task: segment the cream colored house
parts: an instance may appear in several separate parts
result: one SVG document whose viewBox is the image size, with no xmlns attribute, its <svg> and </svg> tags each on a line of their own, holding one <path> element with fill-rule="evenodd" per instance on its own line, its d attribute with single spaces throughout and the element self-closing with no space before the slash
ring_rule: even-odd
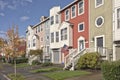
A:
<svg viewBox="0 0 120 80">
<path fill-rule="evenodd" d="M 112 60 L 113 58 L 112 47 L 113 49 L 113 35 L 112 35 L 113 33 L 112 28 L 113 30 L 112 21 L 112 0 L 90 0 L 89 15 L 89 22 L 90 26 L 89 31 L 90 33 L 89 34 L 90 48 L 94 48 L 94 50 L 99 52 L 102 56 L 103 59 L 108 60 Z"/>
</svg>

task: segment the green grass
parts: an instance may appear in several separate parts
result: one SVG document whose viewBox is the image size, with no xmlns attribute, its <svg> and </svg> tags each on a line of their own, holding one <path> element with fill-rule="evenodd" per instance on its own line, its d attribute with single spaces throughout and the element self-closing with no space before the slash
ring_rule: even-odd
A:
<svg viewBox="0 0 120 80">
<path fill-rule="evenodd" d="M 59 72 L 53 72 L 45 74 L 44 75 L 54 80 L 65 80 L 63 79 L 74 77 L 86 75 L 91 73 L 90 72 L 82 71 L 61 71 Z"/>
<path fill-rule="evenodd" d="M 30 72 L 34 73 L 47 72 L 59 71 L 63 69 L 60 68 L 52 67 L 50 68 L 46 68 L 33 70 Z"/>
<path fill-rule="evenodd" d="M 18 68 L 21 68 L 31 66 L 27 63 L 19 63 L 21 64 L 16 64 L 17 69 Z"/>
<path fill-rule="evenodd" d="M 25 77 L 19 74 L 18 73 L 15 77 L 15 74 L 11 73 L 13 74 L 8 74 L 8 77 L 12 80 L 25 80 Z"/>
</svg>

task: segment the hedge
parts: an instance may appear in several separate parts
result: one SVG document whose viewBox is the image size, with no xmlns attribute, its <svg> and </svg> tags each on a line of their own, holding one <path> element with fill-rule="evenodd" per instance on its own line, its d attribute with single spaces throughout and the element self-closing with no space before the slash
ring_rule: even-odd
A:
<svg viewBox="0 0 120 80">
<path fill-rule="evenodd" d="M 16 64 L 23 63 L 27 63 L 28 62 L 28 58 L 20 57 L 21 58 L 16 58 Z M 11 58 L 10 63 L 14 64 L 14 59 L 12 59 Z"/>
<path fill-rule="evenodd" d="M 95 69 L 100 68 L 100 63 L 101 63 L 100 59 L 100 55 L 96 52 L 92 52 L 90 53 L 86 53 L 80 57 L 80 59 L 78 61 L 77 67 L 81 69 Z"/>
<path fill-rule="evenodd" d="M 105 61 L 107 62 L 103 62 L 101 66 L 103 76 L 104 80 L 120 80 L 120 61 L 111 62 Z"/>
</svg>

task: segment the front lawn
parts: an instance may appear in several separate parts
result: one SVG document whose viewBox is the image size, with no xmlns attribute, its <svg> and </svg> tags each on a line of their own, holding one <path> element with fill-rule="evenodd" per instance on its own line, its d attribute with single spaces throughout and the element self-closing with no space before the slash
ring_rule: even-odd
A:
<svg viewBox="0 0 120 80">
<path fill-rule="evenodd" d="M 90 72 L 82 71 L 59 71 L 57 72 L 52 72 L 45 74 L 44 75 L 54 80 L 65 80 L 63 79 L 74 77 L 86 75 L 91 73 Z"/>
<path fill-rule="evenodd" d="M 11 73 L 12 74 L 8 74 L 8 77 L 12 80 L 25 80 L 25 77 L 20 74 L 16 74 L 16 77 L 15 74 Z"/>
<path fill-rule="evenodd" d="M 58 71 L 62 70 L 62 68 L 52 67 L 50 68 L 45 68 L 33 70 L 30 72 L 36 73 L 45 72 L 49 72 Z"/>
<path fill-rule="evenodd" d="M 30 66 L 32 66 L 27 63 L 19 63 L 21 64 L 16 64 L 17 69 L 18 68 L 21 68 Z"/>
</svg>

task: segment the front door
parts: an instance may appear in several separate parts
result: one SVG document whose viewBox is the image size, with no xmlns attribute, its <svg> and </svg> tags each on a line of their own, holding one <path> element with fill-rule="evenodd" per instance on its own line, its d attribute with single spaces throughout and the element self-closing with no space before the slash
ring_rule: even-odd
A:
<svg viewBox="0 0 120 80">
<path fill-rule="evenodd" d="M 104 50 L 103 46 L 104 48 L 103 43 L 103 37 L 96 37 L 96 50 L 103 56 L 104 55 L 105 56 Z"/>
<path fill-rule="evenodd" d="M 85 45 L 84 40 L 80 40 L 79 43 L 79 51 L 83 50 L 84 48 L 85 50 Z"/>
</svg>

